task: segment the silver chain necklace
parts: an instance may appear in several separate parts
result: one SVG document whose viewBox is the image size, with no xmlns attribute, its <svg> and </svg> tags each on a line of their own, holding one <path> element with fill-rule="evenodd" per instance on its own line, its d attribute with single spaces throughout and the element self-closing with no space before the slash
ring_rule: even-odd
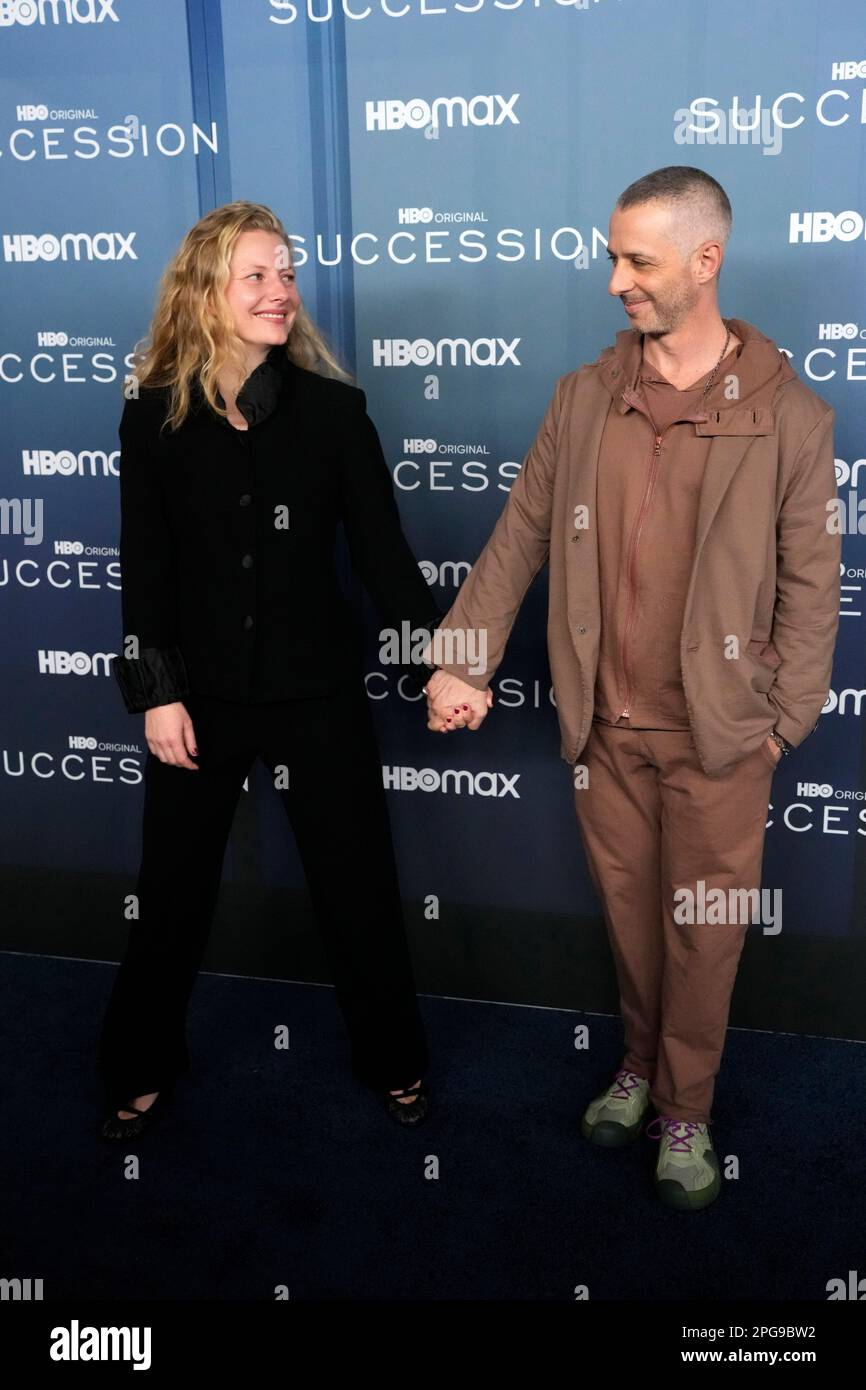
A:
<svg viewBox="0 0 866 1390">
<path fill-rule="evenodd" d="M 719 358 L 704 386 L 701 404 L 703 404 L 710 389 L 715 379 L 721 364 L 726 354 L 730 337 L 730 329 L 728 328 L 726 332 L 726 338 Z"/>
<path fill-rule="evenodd" d="M 703 406 L 707 395 L 712 386 L 718 372 L 720 366 L 726 355 L 729 341 L 731 336 L 730 329 L 726 327 L 726 338 L 721 353 L 704 386 L 701 401 L 701 406 Z"/>
</svg>

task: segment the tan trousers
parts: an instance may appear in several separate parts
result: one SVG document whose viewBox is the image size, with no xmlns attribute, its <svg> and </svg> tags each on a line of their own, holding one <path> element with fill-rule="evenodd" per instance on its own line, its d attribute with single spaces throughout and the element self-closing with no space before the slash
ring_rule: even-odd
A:
<svg viewBox="0 0 866 1390">
<path fill-rule="evenodd" d="M 721 778 L 709 778 L 700 767 L 690 732 L 638 730 L 595 722 L 577 766 L 586 766 L 588 785 L 574 789 L 577 817 L 592 880 L 600 897 L 617 972 L 626 1048 L 622 1065 L 651 1082 L 651 1099 L 658 1112 L 682 1120 L 709 1122 L 716 1075 L 720 1067 L 735 976 L 751 914 L 730 890 L 760 889 L 764 836 L 774 764 L 772 752 L 764 745 Z M 724 889 L 722 924 L 712 923 L 712 908 L 701 909 L 702 881 L 704 898 L 713 889 Z M 674 894 L 689 889 L 694 909 L 689 915 L 688 899 Z"/>
</svg>

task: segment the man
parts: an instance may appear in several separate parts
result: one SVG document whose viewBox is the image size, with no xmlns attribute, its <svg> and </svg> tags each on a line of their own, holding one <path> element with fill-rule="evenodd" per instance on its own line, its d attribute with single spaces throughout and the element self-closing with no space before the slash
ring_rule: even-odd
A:
<svg viewBox="0 0 866 1390">
<path fill-rule="evenodd" d="M 631 323 L 594 362 L 561 377 L 495 529 L 446 616 L 430 658 L 439 668 L 427 683 L 429 729 L 478 728 L 492 704 L 490 686 L 527 587 L 546 561 L 550 563 L 548 648 L 565 760 L 574 765 L 576 811 L 591 876 L 601 900 L 617 971 L 626 1050 L 612 1085 L 585 1110 L 581 1132 L 595 1143 L 614 1147 L 637 1137 L 650 1102 L 657 1110 L 660 1144 L 654 1181 L 659 1199 L 679 1209 L 703 1208 L 720 1193 L 719 1167 L 708 1129 L 736 970 L 759 887 L 769 792 L 774 766 L 816 728 L 829 686 L 839 607 L 839 536 L 829 529 L 827 503 L 836 496 L 831 408 L 800 381 L 784 355 L 750 322 L 720 317 L 716 288 L 732 220 L 729 200 L 718 182 L 696 168 L 672 165 L 630 184 L 616 203 L 609 226 L 610 293 L 620 298 Z M 460 637 L 474 653 L 486 641 L 486 665 L 461 659 Z M 708 900 L 740 910 L 702 912 Z"/>
</svg>

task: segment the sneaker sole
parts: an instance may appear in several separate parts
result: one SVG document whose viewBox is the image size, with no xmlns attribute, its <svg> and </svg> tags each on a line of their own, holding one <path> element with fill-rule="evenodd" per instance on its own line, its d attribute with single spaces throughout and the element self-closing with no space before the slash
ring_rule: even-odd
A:
<svg viewBox="0 0 866 1390">
<path fill-rule="evenodd" d="M 702 1209 L 711 1204 L 719 1196 L 721 1189 L 721 1179 L 717 1161 L 714 1155 L 708 1155 L 706 1160 L 714 1170 L 714 1181 L 703 1189 L 692 1191 L 684 1189 L 681 1184 L 669 1179 L 655 1181 L 656 1194 L 662 1203 L 672 1209 L 690 1211 Z"/>
</svg>

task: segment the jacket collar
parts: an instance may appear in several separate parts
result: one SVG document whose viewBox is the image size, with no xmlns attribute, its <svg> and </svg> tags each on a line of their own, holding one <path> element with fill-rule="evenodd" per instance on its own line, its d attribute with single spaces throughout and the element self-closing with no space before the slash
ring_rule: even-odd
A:
<svg viewBox="0 0 866 1390">
<path fill-rule="evenodd" d="M 265 359 L 248 375 L 236 397 L 237 407 L 250 427 L 260 424 L 272 414 L 293 368 L 284 346 L 276 345 L 270 348 Z M 196 376 L 191 387 L 191 395 L 197 411 L 204 405 L 204 395 L 199 381 Z M 225 409 L 224 399 L 217 388 L 216 397 L 218 403 Z"/>
<path fill-rule="evenodd" d="M 778 387 L 797 376 L 786 357 L 767 336 L 747 321 L 728 317 L 722 321 L 740 339 L 741 345 L 737 352 L 735 371 L 739 379 L 739 394 L 733 401 L 726 394 L 726 379 L 720 376 L 714 383 L 703 406 L 688 418 L 694 421 L 696 432 L 701 435 L 743 435 L 772 433 L 774 426 L 774 400 Z M 639 379 L 643 354 L 643 334 L 633 328 L 617 332 L 615 345 L 604 349 L 597 360 L 599 379 L 613 398 L 612 405 L 621 415 L 634 407 L 635 393 L 639 391 Z"/>
<path fill-rule="evenodd" d="M 273 413 L 281 393 L 290 365 L 284 345 L 275 345 L 269 350 L 265 359 L 247 377 L 237 395 L 236 402 L 238 408 L 250 427 L 256 426 Z M 218 401 L 224 405 L 222 398 L 218 393 Z"/>
</svg>

